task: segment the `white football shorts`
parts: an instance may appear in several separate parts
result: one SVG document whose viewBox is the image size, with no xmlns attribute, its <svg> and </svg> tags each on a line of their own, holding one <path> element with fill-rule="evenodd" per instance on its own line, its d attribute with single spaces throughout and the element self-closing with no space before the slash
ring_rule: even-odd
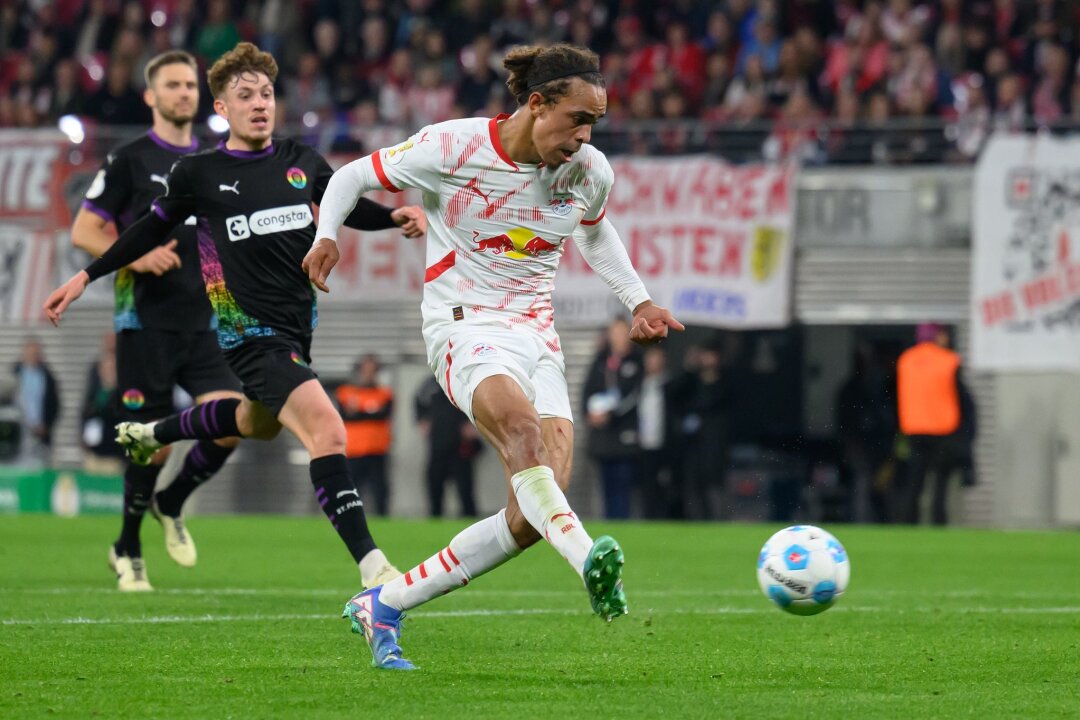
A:
<svg viewBox="0 0 1080 720">
<path fill-rule="evenodd" d="M 430 365 L 440 385 L 449 398 L 475 423 L 472 408 L 473 393 L 483 380 L 496 375 L 508 375 L 518 383 L 541 417 L 557 417 L 573 420 L 565 374 L 565 360 L 561 350 L 557 352 L 550 349 L 541 336 L 527 329 L 515 330 L 490 325 L 468 324 L 458 322 L 434 333 L 428 344 Z"/>
</svg>

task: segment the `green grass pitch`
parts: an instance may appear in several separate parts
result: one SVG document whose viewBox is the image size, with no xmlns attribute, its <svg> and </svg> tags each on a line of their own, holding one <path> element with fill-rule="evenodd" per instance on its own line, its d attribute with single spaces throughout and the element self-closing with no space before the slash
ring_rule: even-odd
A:
<svg viewBox="0 0 1080 720">
<path fill-rule="evenodd" d="M 143 718 L 471 718 L 1073 718 L 1080 717 L 1080 534 L 830 526 L 851 554 L 852 584 L 837 606 L 818 617 L 794 618 L 772 607 L 756 588 L 756 552 L 777 526 L 588 523 L 591 533 L 612 532 L 624 546 L 631 614 L 607 626 L 590 613 L 586 595 L 561 558 L 543 544 L 466 588 L 409 614 L 401 644 L 420 672 L 396 673 L 373 670 L 366 646 L 339 616 L 346 599 L 358 589 L 358 573 L 322 518 L 198 517 L 189 522 L 201 555 L 196 569 L 179 568 L 165 556 L 160 529 L 148 518 L 142 535 L 154 594 L 119 595 L 105 563 L 106 547 L 119 525 L 114 518 L 16 517 L 0 518 L 0 717 Z M 402 570 L 443 546 L 462 522 L 374 521 L 372 530 Z"/>
</svg>

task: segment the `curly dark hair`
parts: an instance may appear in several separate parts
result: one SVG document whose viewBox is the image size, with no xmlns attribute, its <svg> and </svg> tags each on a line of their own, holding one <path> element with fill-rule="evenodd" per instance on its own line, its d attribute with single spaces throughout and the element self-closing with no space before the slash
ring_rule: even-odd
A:
<svg viewBox="0 0 1080 720">
<path fill-rule="evenodd" d="M 568 44 L 557 44 L 549 47 L 533 46 L 521 46 L 511 49 L 504 58 L 503 65 L 510 72 L 506 84 L 519 105 L 524 105 L 532 92 L 539 92 L 549 104 L 554 103 L 567 94 L 573 77 L 579 77 L 587 83 L 601 87 L 606 87 L 599 69 L 599 56 L 591 50 Z"/>
<path fill-rule="evenodd" d="M 272 83 L 276 80 L 278 73 L 278 65 L 270 53 L 262 51 L 255 45 L 249 42 L 240 42 L 231 50 L 220 57 L 207 72 L 207 78 L 212 95 L 216 98 L 220 97 L 231 80 L 245 73 L 264 73 Z"/>
</svg>

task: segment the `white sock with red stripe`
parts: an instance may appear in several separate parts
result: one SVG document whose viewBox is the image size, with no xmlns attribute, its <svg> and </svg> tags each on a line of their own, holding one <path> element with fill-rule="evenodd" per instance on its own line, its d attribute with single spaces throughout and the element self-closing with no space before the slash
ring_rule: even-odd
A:
<svg viewBox="0 0 1080 720">
<path fill-rule="evenodd" d="M 385 584 L 380 594 L 380 602 L 400 610 L 408 610 L 465 585 L 471 580 L 495 568 L 522 552 L 511 533 L 505 517 L 505 509 L 496 514 L 471 525 L 452 539 L 448 546 L 404 574 Z"/>
<path fill-rule="evenodd" d="M 593 542 L 570 507 L 563 492 L 556 483 L 553 470 L 546 466 L 538 466 L 516 473 L 511 479 L 512 486 L 523 515 L 528 521 L 570 564 L 579 576 L 583 576 L 584 565 Z"/>
</svg>

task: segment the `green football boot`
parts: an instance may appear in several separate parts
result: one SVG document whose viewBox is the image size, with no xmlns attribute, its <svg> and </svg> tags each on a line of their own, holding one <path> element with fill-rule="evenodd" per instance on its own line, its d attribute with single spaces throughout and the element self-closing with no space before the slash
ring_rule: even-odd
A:
<svg viewBox="0 0 1080 720">
<path fill-rule="evenodd" d="M 595 540 L 585 562 L 583 573 L 586 586 L 594 613 L 609 623 L 615 618 L 628 613 L 627 600 L 623 589 L 622 574 L 624 563 L 624 554 L 617 542 L 612 537 L 604 535 Z"/>
</svg>

